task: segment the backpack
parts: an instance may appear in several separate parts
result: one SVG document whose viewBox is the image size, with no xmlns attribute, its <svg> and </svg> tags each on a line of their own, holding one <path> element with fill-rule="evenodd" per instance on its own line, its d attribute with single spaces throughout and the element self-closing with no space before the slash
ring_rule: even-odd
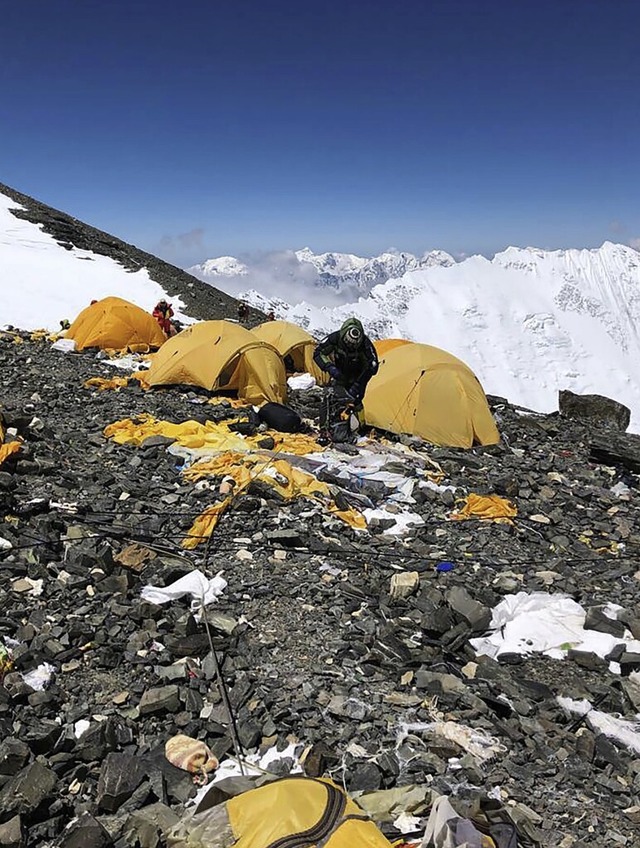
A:
<svg viewBox="0 0 640 848">
<path fill-rule="evenodd" d="M 261 406 L 258 412 L 258 416 L 261 422 L 266 424 L 269 428 L 282 432 L 294 433 L 299 432 L 302 428 L 302 421 L 299 415 L 293 410 L 285 405 L 273 402 L 269 402 Z"/>
</svg>

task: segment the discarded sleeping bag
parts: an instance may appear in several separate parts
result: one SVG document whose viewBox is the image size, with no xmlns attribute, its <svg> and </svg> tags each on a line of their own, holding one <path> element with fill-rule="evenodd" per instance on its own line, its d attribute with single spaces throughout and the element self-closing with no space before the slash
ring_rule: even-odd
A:
<svg viewBox="0 0 640 848">
<path fill-rule="evenodd" d="M 273 402 L 268 402 L 259 408 L 258 412 L 258 416 L 261 422 L 266 424 L 271 429 L 281 432 L 297 433 L 302 429 L 302 421 L 300 417 L 296 412 L 285 405 Z"/>
<path fill-rule="evenodd" d="M 290 777 L 272 782 L 229 799 L 224 803 L 202 812 L 188 813 L 174 827 L 168 835 L 167 848 L 309 848 L 320 845 L 326 848 L 389 848 L 391 844 L 358 806 L 348 798 L 345 792 L 330 780 L 301 777 Z"/>
</svg>

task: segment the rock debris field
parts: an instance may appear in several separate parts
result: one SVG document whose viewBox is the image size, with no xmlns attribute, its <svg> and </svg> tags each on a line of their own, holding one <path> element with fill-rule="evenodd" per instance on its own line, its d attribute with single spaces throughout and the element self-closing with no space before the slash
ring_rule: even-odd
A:
<svg viewBox="0 0 640 848">
<path fill-rule="evenodd" d="M 7 442 L 22 440 L 0 467 L 0 641 L 4 674 L 0 688 L 0 846 L 136 846 L 160 848 L 199 788 L 192 775 L 168 761 L 164 744 L 179 733 L 203 741 L 218 760 L 232 762 L 237 753 L 209 639 L 219 659 L 243 755 L 271 753 L 266 770 L 283 775 L 300 768 L 310 775 L 327 775 L 365 803 L 389 788 L 415 786 L 449 797 L 457 810 L 502 809 L 518 827 L 517 846 L 636 846 L 640 819 L 640 594 L 640 514 L 638 508 L 639 437 L 605 427 L 593 417 L 532 414 L 490 397 L 503 442 L 497 446 L 467 450 L 437 447 L 409 438 L 379 445 L 389 478 L 352 474 L 364 445 L 334 447 L 334 462 L 318 473 L 339 506 L 370 510 L 367 530 L 354 529 L 314 499 L 285 499 L 261 479 L 241 489 L 220 518 L 210 539 L 187 550 L 181 544 L 198 514 L 221 500 L 219 475 L 195 484 L 184 477 L 185 457 L 167 450 L 172 439 L 155 435 L 138 445 L 118 444 L 104 435 L 105 426 L 144 414 L 173 423 L 241 418 L 242 410 L 180 388 L 146 392 L 134 381 L 118 391 L 83 387 L 86 379 L 123 374 L 93 352 L 69 355 L 23 333 L 0 336 L 1 406 Z M 144 586 L 168 586 L 197 569 L 210 579 L 220 573 L 227 585 L 205 612 L 208 628 L 187 597 L 158 605 L 142 597 Z M 518 513 L 499 521 L 474 516 L 456 521 L 471 494 L 508 504 Z M 320 389 L 292 393 L 291 405 L 308 420 L 318 420 Z M 403 839 L 420 844 L 429 805 L 414 808 Z M 402 837 L 396 816 L 378 816 L 378 825 L 391 841 Z M 390 479 L 405 495 L 394 500 Z"/>
</svg>

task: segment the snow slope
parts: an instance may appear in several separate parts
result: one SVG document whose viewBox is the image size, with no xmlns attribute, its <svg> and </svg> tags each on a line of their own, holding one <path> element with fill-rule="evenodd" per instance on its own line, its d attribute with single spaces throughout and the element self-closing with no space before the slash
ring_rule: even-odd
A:
<svg viewBox="0 0 640 848">
<path fill-rule="evenodd" d="M 2 277 L 2 298 L 0 302 L 0 327 L 10 325 L 27 330 L 42 328 L 53 330 L 59 329 L 59 321 L 64 318 L 71 320 L 94 299 L 110 296 L 122 297 L 149 311 L 167 293 L 142 269 L 133 274 L 110 258 L 79 249 L 68 250 L 59 245 L 52 236 L 42 231 L 39 226 L 15 217 L 9 210 L 20 205 L 0 193 L 0 273 Z M 178 310 L 185 305 L 175 298 L 170 298 L 177 316 L 186 323 L 193 320 L 181 314 Z"/>
<path fill-rule="evenodd" d="M 553 251 L 511 248 L 489 260 L 478 255 L 459 263 L 412 272 L 373 288 L 369 296 L 336 308 L 320 308 L 303 302 L 292 307 L 278 300 L 273 305 L 278 315 L 297 322 L 319 336 L 336 328 L 347 316 L 358 315 L 374 338 L 400 336 L 444 348 L 469 363 L 489 393 L 505 396 L 511 401 L 542 412 L 557 409 L 557 390 L 565 388 L 581 393 L 601 393 L 627 404 L 632 410 L 631 430 L 640 432 L 640 254 L 630 247 L 607 242 L 600 249 Z M 257 306 L 268 307 L 270 302 L 255 292 L 244 296 Z"/>
</svg>

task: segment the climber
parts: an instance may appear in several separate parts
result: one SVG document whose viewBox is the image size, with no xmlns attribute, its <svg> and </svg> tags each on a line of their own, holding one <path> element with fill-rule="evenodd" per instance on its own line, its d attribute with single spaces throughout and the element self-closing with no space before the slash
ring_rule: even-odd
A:
<svg viewBox="0 0 640 848">
<path fill-rule="evenodd" d="M 167 337 L 171 336 L 175 333 L 171 320 L 174 314 L 172 307 L 164 298 L 157 303 L 152 314 Z"/>
<path fill-rule="evenodd" d="M 239 301 L 237 309 L 238 319 L 240 323 L 245 323 L 249 316 L 249 306 L 243 301 Z"/>
</svg>

